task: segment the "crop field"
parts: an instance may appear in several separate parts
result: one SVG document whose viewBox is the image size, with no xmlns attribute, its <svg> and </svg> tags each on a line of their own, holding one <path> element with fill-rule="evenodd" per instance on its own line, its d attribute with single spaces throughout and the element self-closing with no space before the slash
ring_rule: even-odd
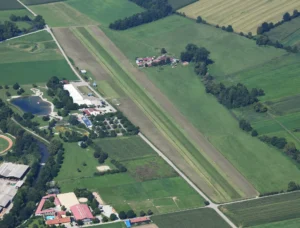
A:
<svg viewBox="0 0 300 228">
<path fill-rule="evenodd" d="M 60 77 L 64 77 L 70 79 L 75 79 L 76 77 L 69 67 L 61 54 L 60 54 L 56 45 L 49 34 L 45 30 L 37 33 L 5 42 L 0 44 L 0 65 L 2 73 L 7 76 L 2 79 L 1 83 L 6 84 L 12 84 L 16 82 L 20 84 L 28 84 L 33 83 L 46 82 L 51 76 L 56 75 Z"/>
<path fill-rule="evenodd" d="M 0 10 L 4 10 L 19 9 L 23 9 L 24 7 L 18 2 L 16 1 L 18 0 L 0 0 Z"/>
<path fill-rule="evenodd" d="M 197 16 L 200 16 L 208 22 L 212 24 L 217 25 L 223 26 L 232 25 L 235 31 L 248 33 L 249 31 L 256 35 L 257 27 L 264 22 L 271 22 L 275 23 L 282 20 L 283 14 L 287 12 L 292 13 L 296 9 L 300 9 L 300 2 L 297 0 L 276 0 L 272 1 L 266 0 L 234 0 L 236 1 L 228 0 L 202 0 L 198 1 L 179 10 L 180 12 L 184 12 L 187 16 L 193 18 L 197 18 Z"/>
<path fill-rule="evenodd" d="M 147 75 L 151 80 L 173 103 L 177 108 L 199 131 L 203 133 L 212 144 L 217 149 L 250 181 L 259 192 L 266 192 L 285 189 L 290 179 L 295 180 L 299 180 L 300 170 L 295 166 L 280 152 L 268 146 L 256 139 L 246 134 L 239 129 L 238 123 L 227 109 L 218 103 L 213 96 L 206 94 L 204 86 L 194 73 L 192 66 L 186 67 L 178 66 L 175 70 L 170 67 L 156 68 L 149 68 L 144 70 Z M 229 74 L 239 70 L 260 64 L 284 53 L 271 48 L 266 48 L 258 47 L 250 41 L 231 34 L 220 31 L 214 28 L 203 25 L 198 25 L 185 18 L 172 16 L 156 22 L 122 32 L 115 32 L 104 29 L 106 33 L 112 40 L 125 54 L 133 63 L 136 56 L 151 56 L 156 54 L 160 48 L 165 47 L 168 52 L 178 56 L 180 51 L 184 50 L 185 45 L 189 43 L 194 43 L 207 48 L 210 52 L 215 63 L 212 67 L 212 72 L 221 72 Z M 239 51 L 239 44 L 250 48 L 247 57 Z M 227 43 L 223 43 L 224 40 L 218 39 L 224 36 Z M 225 62 L 227 66 L 226 69 L 218 64 L 224 65 Z M 225 46 L 227 50 L 227 58 L 225 55 Z M 236 64 L 231 64 L 226 61 L 234 62 Z M 135 48 L 138 43 L 140 48 Z M 166 37 L 172 37 L 172 39 L 166 39 Z M 223 54 L 225 58 L 220 59 Z M 230 49 L 231 41 L 233 46 Z M 245 49 L 241 46 L 241 50 Z M 182 38 L 180 34 L 184 35 Z M 229 49 L 233 51 L 228 52 Z"/>
<path fill-rule="evenodd" d="M 117 160 L 127 167 L 128 171 L 124 173 L 100 176 L 92 176 L 99 164 L 93 156 L 93 149 L 81 149 L 76 143 L 66 144 L 65 159 L 59 174 L 56 178 L 61 188 L 62 192 L 72 191 L 74 188 L 79 187 L 87 188 L 92 191 L 97 191 L 106 202 L 111 204 L 118 210 L 127 210 L 131 208 L 138 212 L 141 210 L 146 210 L 151 209 L 155 214 L 176 211 L 184 209 L 200 207 L 204 204 L 203 200 L 182 178 L 178 177 L 174 170 L 169 166 L 144 142 L 136 136 L 127 138 L 105 139 L 95 140 L 95 143 L 108 153 L 110 158 L 105 163 L 105 165 L 113 166 L 109 161 L 111 157 Z M 120 160 L 124 155 L 119 153 L 121 150 L 124 154 L 129 153 L 127 160 Z M 84 161 L 87 166 L 82 166 Z M 76 171 L 79 167 L 80 172 Z"/>
<path fill-rule="evenodd" d="M 270 39 L 276 42 L 277 41 L 278 41 L 283 44 L 289 46 L 300 46 L 300 18 L 296 18 L 292 20 L 277 27 L 266 33 Z"/>
<path fill-rule="evenodd" d="M 68 0 L 67 3 L 74 8 L 83 14 L 98 22 L 102 25 L 107 26 L 112 22 L 118 19 L 121 19 L 143 11 L 143 9 L 135 4 L 127 0 L 100 0 L 102 1 L 94 0 Z"/>
<path fill-rule="evenodd" d="M 43 16 L 43 17 L 49 26 L 54 27 L 62 27 L 77 26 L 88 25 L 97 24 L 97 22 L 95 22 L 89 18 L 90 17 L 84 15 L 69 5 L 63 2 L 55 2 L 57 3 L 52 3 L 46 4 L 29 6 L 36 13 Z"/>
<path fill-rule="evenodd" d="M 193 3 L 198 1 L 196 0 L 168 0 L 168 2 L 173 8 L 174 9 L 176 10 Z"/>
<path fill-rule="evenodd" d="M 253 228 L 283 228 L 281 227 L 288 228 L 298 228 L 300 223 L 300 219 L 292 219 L 288 220 L 277 222 L 266 224 L 250 227 Z"/>
<path fill-rule="evenodd" d="M 222 228 L 220 227 L 225 228 L 230 227 L 214 210 L 206 208 L 207 209 L 200 209 L 174 213 L 156 216 L 152 216 L 151 219 L 158 227 L 165 228 L 180 228 L 184 227 L 195 228 Z"/>
<path fill-rule="evenodd" d="M 34 5 L 43 4 L 57 2 L 62 1 L 66 1 L 64 0 L 22 0 L 22 2 L 26 5 Z"/>
<path fill-rule="evenodd" d="M 200 181 L 202 182 L 201 187 L 206 189 L 209 193 L 211 197 L 217 200 L 228 200 L 232 198 L 240 198 L 243 193 L 239 193 L 216 169 L 199 151 L 174 124 L 165 113 L 161 111 L 145 93 L 128 75 L 120 66 L 85 28 L 79 28 L 73 31 L 89 50 L 99 58 L 102 63 L 103 60 L 105 64 L 113 73 L 112 75 L 117 82 L 121 79 L 122 87 L 126 86 L 126 90 L 129 90 L 133 99 L 139 99 L 139 105 L 143 105 L 143 108 L 146 108 L 147 112 L 155 116 L 155 122 L 159 119 L 159 123 L 157 126 L 167 131 L 172 139 L 180 148 L 180 150 L 184 150 L 184 159 L 193 164 L 193 173 L 196 171 L 200 176 L 204 175 L 208 175 L 209 182 Z M 207 189 L 207 184 L 214 185 L 213 193 Z M 182 156 L 179 160 L 183 160 Z"/>
<path fill-rule="evenodd" d="M 273 196 L 245 202 L 232 204 L 230 205 L 221 206 L 221 210 L 239 227 L 245 227 L 252 226 L 286 220 L 300 218 L 299 209 L 300 211 L 300 192 L 296 192 L 277 196 Z"/>
</svg>

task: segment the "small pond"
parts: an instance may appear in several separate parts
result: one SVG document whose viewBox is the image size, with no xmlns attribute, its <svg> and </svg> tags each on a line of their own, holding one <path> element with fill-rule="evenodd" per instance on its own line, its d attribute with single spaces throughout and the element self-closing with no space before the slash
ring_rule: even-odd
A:
<svg viewBox="0 0 300 228">
<path fill-rule="evenodd" d="M 51 112 L 51 104 L 48 102 L 43 101 L 39 96 L 27 96 L 25 97 L 21 97 L 12 99 L 11 102 L 13 104 L 18 107 L 24 112 L 29 112 L 35 115 L 49 115 Z"/>
</svg>

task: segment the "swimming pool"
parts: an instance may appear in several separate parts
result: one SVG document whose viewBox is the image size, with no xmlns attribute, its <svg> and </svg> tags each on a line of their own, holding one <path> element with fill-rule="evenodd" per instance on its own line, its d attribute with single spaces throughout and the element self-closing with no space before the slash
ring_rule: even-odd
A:
<svg viewBox="0 0 300 228">
<path fill-rule="evenodd" d="M 45 219 L 48 220 L 54 220 L 55 216 L 46 216 Z"/>
</svg>

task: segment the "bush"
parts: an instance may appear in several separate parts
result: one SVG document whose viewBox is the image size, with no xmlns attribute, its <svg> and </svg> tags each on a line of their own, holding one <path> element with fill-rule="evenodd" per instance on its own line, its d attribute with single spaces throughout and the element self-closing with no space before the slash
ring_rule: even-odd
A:
<svg viewBox="0 0 300 228">
<path fill-rule="evenodd" d="M 113 221 L 117 220 L 118 218 L 115 214 L 111 214 L 110 216 L 110 220 Z"/>
<path fill-rule="evenodd" d="M 204 203 L 207 207 L 210 203 L 209 201 L 204 201 Z"/>
<path fill-rule="evenodd" d="M 147 215 L 152 215 L 153 213 L 150 209 L 147 211 Z"/>
<path fill-rule="evenodd" d="M 95 218 L 92 220 L 93 224 L 97 224 L 101 222 L 100 221 L 98 218 Z"/>
<path fill-rule="evenodd" d="M 104 221 L 104 223 L 109 221 L 109 220 L 105 215 L 102 220 L 103 223 Z"/>
<path fill-rule="evenodd" d="M 100 152 L 96 151 L 94 153 L 94 157 L 97 158 L 99 158 L 101 154 Z"/>
<path fill-rule="evenodd" d="M 136 216 L 136 215 L 133 210 L 130 210 L 126 213 L 128 219 L 129 218 L 135 218 Z"/>
<path fill-rule="evenodd" d="M 50 117 L 48 116 L 44 116 L 42 117 L 43 121 L 49 121 L 50 119 Z"/>
<path fill-rule="evenodd" d="M 119 214 L 119 218 L 122 219 L 126 219 L 127 217 L 126 213 L 124 211 L 120 211 Z"/>
<path fill-rule="evenodd" d="M 251 136 L 255 137 L 258 136 L 258 132 L 256 130 L 252 130 L 251 135 Z"/>
<path fill-rule="evenodd" d="M 243 119 L 242 118 L 239 122 L 239 127 L 243 130 L 248 132 L 253 130 L 252 129 L 252 128 L 249 122 Z"/>
<path fill-rule="evenodd" d="M 146 215 L 147 214 L 143 211 L 140 211 L 140 216 L 142 217 Z"/>
</svg>

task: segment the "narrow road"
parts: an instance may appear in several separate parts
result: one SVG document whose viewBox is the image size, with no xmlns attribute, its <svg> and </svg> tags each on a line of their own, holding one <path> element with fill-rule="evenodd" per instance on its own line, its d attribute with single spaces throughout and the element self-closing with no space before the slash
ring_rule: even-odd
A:
<svg viewBox="0 0 300 228">
<path fill-rule="evenodd" d="M 23 129 L 30 133 L 41 140 L 47 143 L 48 144 L 50 144 L 50 141 L 49 141 L 44 138 L 40 136 L 34 132 L 28 129 L 22 125 L 13 118 L 10 119 L 15 122 L 17 124 Z"/>
<path fill-rule="evenodd" d="M 36 33 L 46 30 L 44 29 L 40 29 L 42 30 L 38 30 L 33 32 L 28 33 L 18 36 L 13 37 L 0 42 L 1 43 L 11 40 L 19 38 L 26 36 L 31 35 L 35 33 Z"/>
<path fill-rule="evenodd" d="M 16 0 L 24 7 L 31 13 L 35 16 L 37 16 L 37 14 L 36 14 L 29 8 L 23 3 L 19 0 Z"/>
<path fill-rule="evenodd" d="M 175 170 L 191 187 L 207 201 L 211 204 L 207 206 L 215 210 L 232 228 L 237 228 L 234 223 L 230 222 L 232 221 L 220 211 L 217 204 L 213 203 L 205 194 L 178 169 L 168 158 L 149 141 L 145 136 L 140 133 L 139 132 L 139 136 L 150 146 Z M 59 43 L 48 25 L 46 25 L 46 30 L 50 33 L 60 50 L 62 54 L 66 60 L 68 64 L 75 74 L 80 80 L 84 82 L 83 78 L 81 77 L 74 67 L 70 61 Z M 41 137 L 35 133 L 27 129 L 20 124 L 12 118 L 12 120 L 18 124 L 24 129 L 39 138 L 48 143 L 50 143 L 49 141 Z M 35 16 L 37 15 L 25 5 L 18 0 L 18 1 Z M 87 86 L 99 97 L 101 97 L 91 86 Z"/>
</svg>

